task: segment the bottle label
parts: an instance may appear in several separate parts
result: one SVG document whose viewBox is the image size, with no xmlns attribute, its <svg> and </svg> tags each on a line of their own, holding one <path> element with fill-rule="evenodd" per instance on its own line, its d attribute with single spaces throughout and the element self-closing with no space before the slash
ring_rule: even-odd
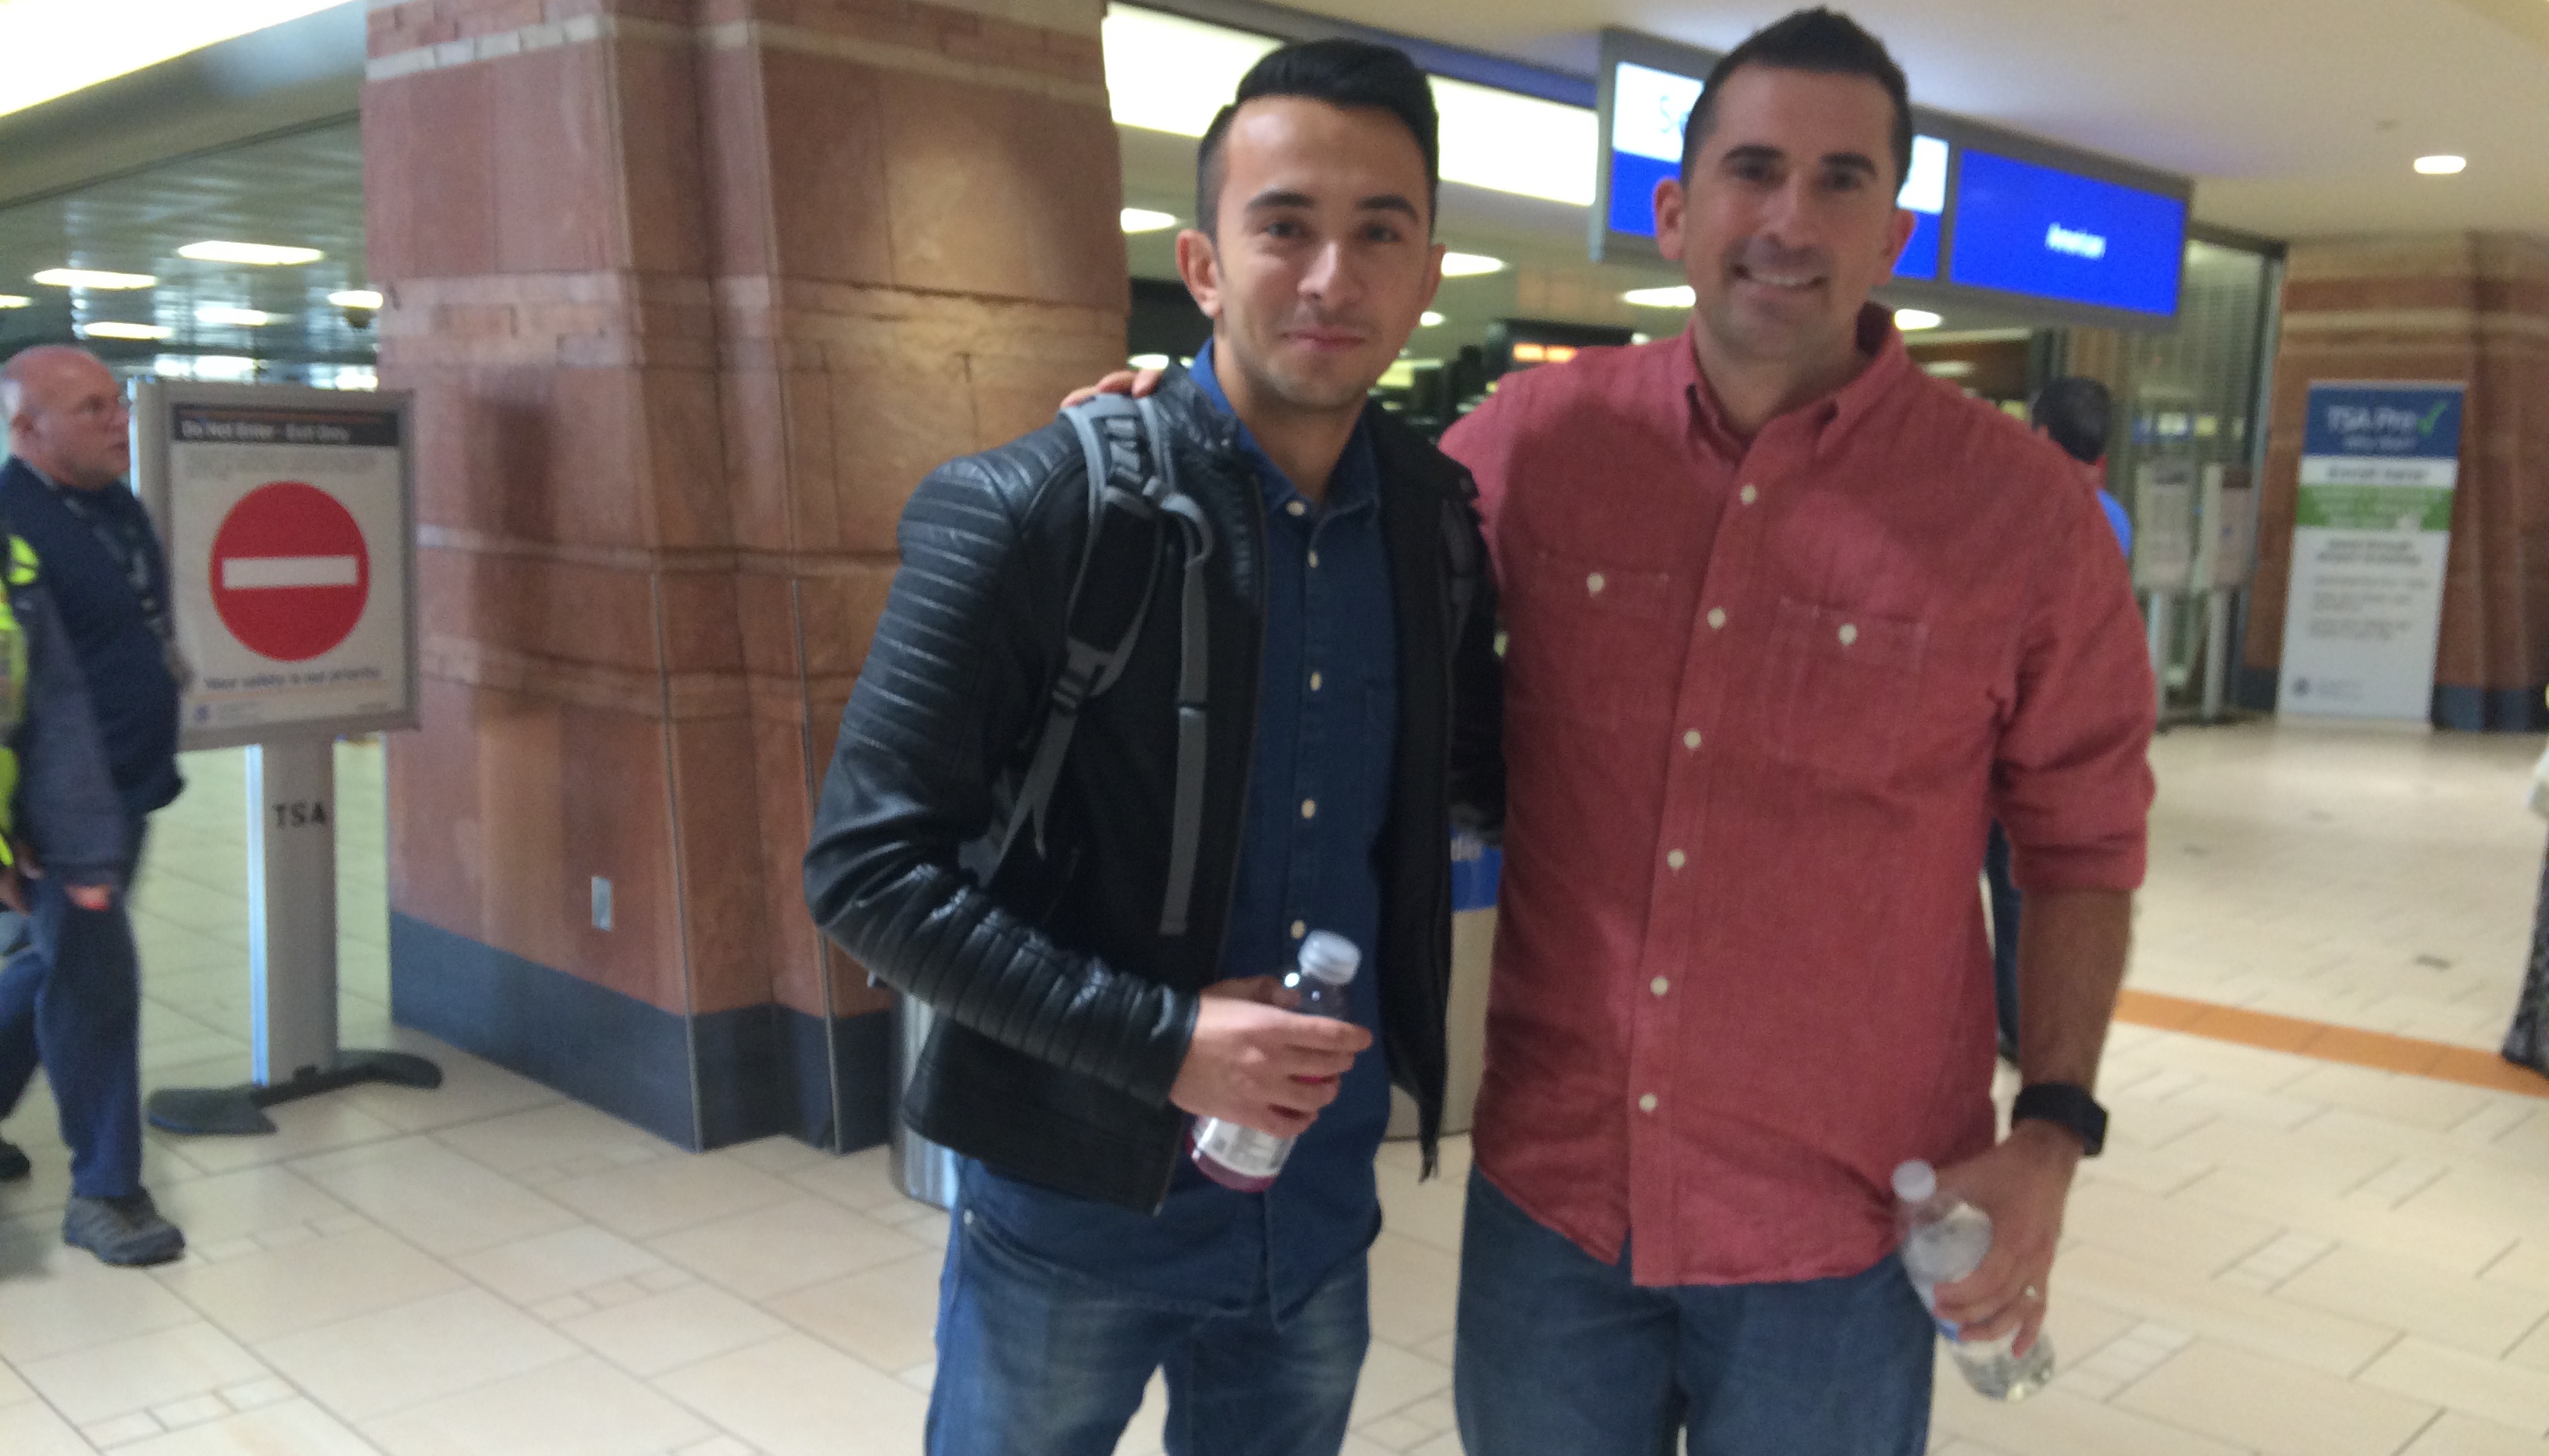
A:
<svg viewBox="0 0 2549 1456">
<path fill-rule="evenodd" d="M 1269 1135 L 1241 1125 L 1216 1119 L 1209 1122 L 1197 1138 L 1197 1148 L 1225 1168 L 1249 1178 L 1272 1178 L 1277 1174 L 1287 1157 L 1292 1139 Z"/>
</svg>

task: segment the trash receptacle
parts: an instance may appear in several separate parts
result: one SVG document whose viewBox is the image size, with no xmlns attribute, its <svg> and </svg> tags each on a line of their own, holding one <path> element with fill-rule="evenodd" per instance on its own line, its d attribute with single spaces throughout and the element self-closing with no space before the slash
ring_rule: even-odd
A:
<svg viewBox="0 0 2549 1456">
<path fill-rule="evenodd" d="M 901 1116 L 902 1099 L 936 1018 L 930 1007 L 907 996 L 897 996 L 894 1009 L 896 1053 L 893 1085 L 895 1096 L 892 1124 L 891 1158 L 894 1180 L 906 1196 L 951 1211 L 957 1195 L 958 1158 L 956 1153 L 912 1132 Z"/>
</svg>

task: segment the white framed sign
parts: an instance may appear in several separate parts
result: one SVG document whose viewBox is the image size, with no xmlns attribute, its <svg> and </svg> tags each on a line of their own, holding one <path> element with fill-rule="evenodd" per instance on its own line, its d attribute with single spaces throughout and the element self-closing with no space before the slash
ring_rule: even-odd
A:
<svg viewBox="0 0 2549 1456">
<path fill-rule="evenodd" d="M 160 527 L 167 556 L 176 646 L 192 673 L 183 707 L 183 747 L 190 750 L 416 727 L 418 668 L 411 399 L 405 394 L 144 380 L 138 388 L 134 414 L 136 487 Z"/>
</svg>

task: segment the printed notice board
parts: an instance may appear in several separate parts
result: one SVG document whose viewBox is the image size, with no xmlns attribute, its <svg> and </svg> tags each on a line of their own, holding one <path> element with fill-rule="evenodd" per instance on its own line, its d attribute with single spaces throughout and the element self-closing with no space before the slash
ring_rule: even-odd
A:
<svg viewBox="0 0 2549 1456">
<path fill-rule="evenodd" d="M 410 407 L 406 395 L 149 382 L 142 383 L 135 414 L 137 482 L 160 525 L 169 562 L 176 648 L 192 672 L 183 711 L 184 747 L 195 749 L 409 727 L 416 725 L 416 631 Z"/>
<path fill-rule="evenodd" d="M 2446 383 L 2321 383 L 2311 386 L 2280 675 L 2278 710 L 2287 715 L 2429 721 L 2465 387 Z"/>
</svg>

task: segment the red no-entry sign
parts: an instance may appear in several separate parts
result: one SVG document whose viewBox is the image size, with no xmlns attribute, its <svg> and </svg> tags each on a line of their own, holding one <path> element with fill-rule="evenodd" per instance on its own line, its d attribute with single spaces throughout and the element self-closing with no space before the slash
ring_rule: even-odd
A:
<svg viewBox="0 0 2549 1456">
<path fill-rule="evenodd" d="M 352 514 L 330 494 L 303 482 L 273 482 L 249 491 L 227 514 L 213 539 L 210 564 L 212 599 L 222 621 L 241 644 L 265 658 L 299 663 L 321 656 L 344 642 L 362 616 L 370 589 L 370 561 L 362 533 Z"/>
</svg>

